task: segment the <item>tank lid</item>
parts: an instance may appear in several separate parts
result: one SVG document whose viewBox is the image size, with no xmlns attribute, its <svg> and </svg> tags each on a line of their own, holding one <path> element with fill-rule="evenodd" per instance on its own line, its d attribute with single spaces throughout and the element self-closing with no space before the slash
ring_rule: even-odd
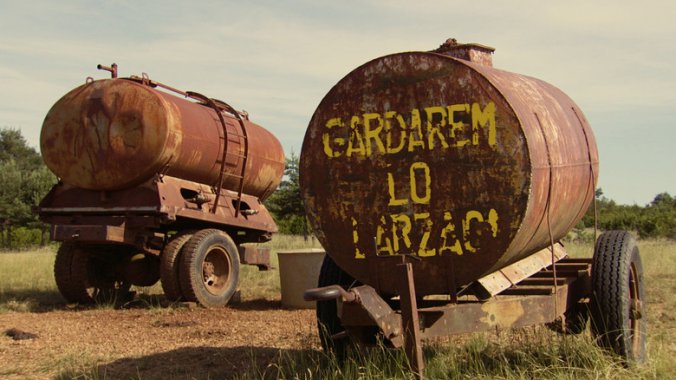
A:
<svg viewBox="0 0 676 380">
<path fill-rule="evenodd" d="M 495 50 L 495 48 L 488 46 L 475 43 L 460 44 L 455 38 L 449 38 L 436 49 L 431 51 L 433 52 L 477 63 L 486 66 L 492 67 L 492 54 Z"/>
</svg>

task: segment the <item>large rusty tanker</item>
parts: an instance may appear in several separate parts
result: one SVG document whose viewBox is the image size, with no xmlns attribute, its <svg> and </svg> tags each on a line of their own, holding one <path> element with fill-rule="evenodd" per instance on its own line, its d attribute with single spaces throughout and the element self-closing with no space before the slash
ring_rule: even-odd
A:
<svg viewBox="0 0 676 380">
<path fill-rule="evenodd" d="M 568 331 L 579 330 L 587 301 L 619 297 L 610 288 L 632 289 L 615 321 L 603 321 L 605 328 L 634 322 L 626 331 L 621 353 L 630 359 L 642 357 L 645 330 L 639 329 L 640 313 L 627 311 L 640 304 L 641 292 L 633 253 L 634 245 L 626 233 L 601 236 L 594 259 L 569 259 L 560 240 L 578 223 L 594 200 L 598 172 L 598 154 L 594 135 L 580 108 L 563 92 L 545 81 L 492 68 L 492 48 L 477 44 L 459 44 L 451 39 L 434 51 L 395 53 L 366 62 L 339 81 L 322 99 L 308 126 L 300 156 L 300 185 L 312 228 L 328 254 L 319 279 L 320 288 L 306 292 L 306 298 L 318 300 L 318 315 L 324 347 L 333 347 L 349 337 L 369 342 L 378 331 L 394 346 L 406 344 L 411 361 L 421 370 L 420 340 L 445 334 L 564 320 Z M 619 283 L 608 284 L 607 277 L 590 274 L 594 271 L 633 271 L 634 281 L 623 274 Z M 598 306 L 603 315 L 612 313 Z"/>
<path fill-rule="evenodd" d="M 172 300 L 196 301 L 206 306 L 225 305 L 236 291 L 240 263 L 269 267 L 269 252 L 240 244 L 269 241 L 277 227 L 262 202 L 277 188 L 283 174 L 285 158 L 280 142 L 268 131 L 251 121 L 248 114 L 236 110 L 226 103 L 194 92 L 183 92 L 149 79 L 146 74 L 141 77 L 117 78 L 117 67 L 100 67 L 112 72 L 112 79 L 91 80 L 64 95 L 48 112 L 41 133 L 41 150 L 45 163 L 60 179 L 38 207 L 41 219 L 52 224 L 52 238 L 63 243 L 57 254 L 55 269 L 56 282 L 62 295 L 70 302 L 91 302 L 103 297 L 121 296 L 133 285 L 149 286 L 160 279 L 167 297 Z"/>
</svg>

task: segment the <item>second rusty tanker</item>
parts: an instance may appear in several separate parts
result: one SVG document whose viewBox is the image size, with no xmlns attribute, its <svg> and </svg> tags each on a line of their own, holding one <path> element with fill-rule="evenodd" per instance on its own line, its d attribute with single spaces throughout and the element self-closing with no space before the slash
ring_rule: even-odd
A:
<svg viewBox="0 0 676 380">
<path fill-rule="evenodd" d="M 196 301 L 206 306 L 224 306 L 236 291 L 240 262 L 269 268 L 269 251 L 240 246 L 244 242 L 266 242 L 278 228 L 262 203 L 277 187 L 283 174 L 285 157 L 279 141 L 268 131 L 249 120 L 248 114 L 236 110 L 224 102 L 192 92 L 183 92 L 151 80 L 145 75 L 141 77 L 117 78 L 117 66 L 112 66 L 112 79 L 90 80 L 66 94 L 51 108 L 44 121 L 41 136 L 41 149 L 45 163 L 61 179 L 38 207 L 41 219 L 53 225 L 51 238 L 63 242 L 56 259 L 55 276 L 60 291 L 70 302 L 90 302 L 102 298 L 124 295 L 131 285 L 149 285 L 160 279 L 168 299 Z"/>
</svg>

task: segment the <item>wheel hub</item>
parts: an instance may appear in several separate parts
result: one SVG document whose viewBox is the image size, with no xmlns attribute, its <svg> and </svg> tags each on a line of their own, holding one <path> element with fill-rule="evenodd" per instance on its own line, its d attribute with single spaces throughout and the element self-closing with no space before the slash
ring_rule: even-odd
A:
<svg viewBox="0 0 676 380">
<path fill-rule="evenodd" d="M 221 247 L 214 247 L 207 253 L 202 266 L 204 283 L 210 293 L 215 294 L 221 294 L 224 290 L 227 284 L 229 275 L 230 265 L 227 252 L 225 252 Z"/>
<path fill-rule="evenodd" d="M 211 286 L 215 283 L 216 279 L 214 275 L 214 273 L 215 269 L 213 263 L 209 262 L 204 262 L 203 266 L 203 270 L 204 282 L 209 286 Z"/>
</svg>

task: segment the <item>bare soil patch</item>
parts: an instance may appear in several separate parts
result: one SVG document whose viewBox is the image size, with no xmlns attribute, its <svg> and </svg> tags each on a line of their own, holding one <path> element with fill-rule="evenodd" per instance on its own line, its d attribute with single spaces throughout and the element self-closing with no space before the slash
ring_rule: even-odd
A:
<svg viewBox="0 0 676 380">
<path fill-rule="evenodd" d="M 102 308 L 69 310 L 65 308 L 38 313 L 14 312 L 0 314 L 0 377 L 9 379 L 38 378 L 68 378 L 84 373 L 91 377 L 112 379 L 125 378 L 159 379 L 174 378 L 231 378 L 249 374 L 261 374 L 286 352 L 319 349 L 319 342 L 316 334 L 314 310 L 291 310 L 281 308 L 279 300 L 259 300 L 246 302 L 220 309 L 186 308 L 164 308 L 110 309 Z M 32 338 L 16 340 L 7 330 L 12 330 L 32 334 Z"/>
</svg>

